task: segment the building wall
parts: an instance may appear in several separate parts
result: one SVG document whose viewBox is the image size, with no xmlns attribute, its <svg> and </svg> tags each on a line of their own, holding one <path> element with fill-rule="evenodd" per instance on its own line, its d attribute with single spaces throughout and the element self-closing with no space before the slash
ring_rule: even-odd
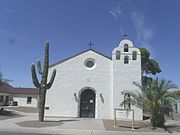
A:
<svg viewBox="0 0 180 135">
<path fill-rule="evenodd" d="M 176 107 L 177 111 L 176 109 L 177 113 L 180 113 L 180 99 L 178 99 L 176 105 L 177 103 L 177 109 Z"/>
<path fill-rule="evenodd" d="M 124 107 L 119 105 L 124 101 L 124 95 L 121 93 L 124 91 L 135 91 L 139 89 L 133 84 L 133 82 L 137 82 L 140 83 L 141 81 L 141 55 L 139 49 L 133 47 L 133 43 L 129 40 L 122 40 L 119 45 L 119 46 L 114 49 L 112 54 L 113 66 L 113 108 L 122 108 Z M 142 110 L 134 106 L 131 108 L 135 110 L 135 119 L 138 120 L 142 120 Z M 136 51 L 137 53 L 137 58 L 136 60 L 132 60 L 132 55 L 133 51 Z M 128 64 L 124 64 L 124 60 L 125 56 L 128 56 L 129 58 L 129 62 Z M 116 57 L 116 52 L 119 51 L 120 51 L 120 60 L 117 60 Z M 129 49 L 128 52 L 124 52 L 124 45 L 127 44 Z"/>
<path fill-rule="evenodd" d="M 49 107 L 49 110 L 46 110 L 45 113 L 46 116 L 60 116 L 75 117 L 79 117 L 79 109 L 80 105 L 79 104 L 80 100 L 79 96 L 82 91 L 87 88 L 90 88 L 94 90 L 96 94 L 96 109 L 95 118 L 111 118 L 113 117 L 112 108 L 112 65 L 111 60 L 94 52 L 90 50 L 82 54 L 72 58 L 51 68 L 50 69 L 49 75 L 51 75 L 53 69 L 56 69 L 57 71 L 56 77 L 51 89 L 47 90 L 46 107 Z M 85 61 L 89 58 L 91 58 L 95 60 L 95 64 L 94 69 L 90 70 L 85 67 Z M 102 94 L 102 97 L 100 97 L 100 94 Z"/>
<path fill-rule="evenodd" d="M 124 40 L 120 42 L 118 47 L 113 50 L 112 56 L 112 60 L 98 54 L 91 50 L 58 64 L 50 68 L 49 76 L 55 68 L 57 71 L 56 77 L 51 89 L 47 90 L 46 107 L 49 109 L 45 110 L 45 116 L 56 116 L 75 117 L 79 117 L 79 110 L 80 94 L 84 89 L 89 88 L 93 89 L 96 94 L 96 109 L 95 118 L 108 118 L 112 119 L 114 115 L 113 114 L 113 108 L 122 108 L 120 105 L 124 98 L 124 95 L 122 95 L 122 91 L 126 90 L 130 90 L 134 91 L 138 89 L 132 82 L 141 82 L 141 57 L 139 49 L 133 47 L 132 42 L 128 40 Z M 84 66 L 84 62 L 89 58 L 95 59 L 95 67 L 93 70 L 89 70 Z M 142 120 L 142 110 L 134 106 L 131 108 L 135 110 L 135 120 Z M 121 59 L 117 61 L 115 59 L 117 50 L 121 50 Z M 132 60 L 132 52 L 137 50 L 137 60 L 135 61 Z M 125 43 L 129 44 L 129 52 L 125 53 L 123 51 Z M 124 56 L 129 55 L 129 64 L 124 64 Z"/>
<path fill-rule="evenodd" d="M 34 107 L 37 107 L 37 95 L 31 95 L 19 94 L 16 94 L 12 95 L 13 99 L 11 100 L 16 101 L 18 102 L 18 106 Z M 31 103 L 29 104 L 27 103 L 27 99 L 28 97 L 32 97 Z"/>
</svg>

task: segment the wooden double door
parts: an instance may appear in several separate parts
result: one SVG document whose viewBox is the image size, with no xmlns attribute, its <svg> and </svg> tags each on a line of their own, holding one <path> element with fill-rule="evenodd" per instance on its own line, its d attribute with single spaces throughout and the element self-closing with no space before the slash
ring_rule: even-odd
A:
<svg viewBox="0 0 180 135">
<path fill-rule="evenodd" d="M 95 101 L 96 97 L 95 99 L 96 96 L 94 91 L 90 89 L 87 89 L 83 91 L 80 96 L 80 117 L 89 118 L 94 118 L 95 116 Z"/>
</svg>

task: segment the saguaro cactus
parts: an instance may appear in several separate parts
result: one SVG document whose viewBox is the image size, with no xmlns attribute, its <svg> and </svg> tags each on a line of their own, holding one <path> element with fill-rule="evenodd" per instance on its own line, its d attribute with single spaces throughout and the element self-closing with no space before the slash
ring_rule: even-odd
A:
<svg viewBox="0 0 180 135">
<path fill-rule="evenodd" d="M 41 63 L 40 60 L 37 60 L 37 65 L 38 71 L 41 76 L 41 82 L 39 82 L 37 77 L 35 69 L 35 65 L 33 64 L 32 63 L 31 69 L 33 84 L 34 84 L 36 88 L 38 88 L 39 93 L 38 102 L 39 119 L 40 122 L 43 122 L 44 120 L 44 113 L 46 97 L 46 93 L 47 89 L 49 89 L 52 85 L 56 75 L 56 69 L 54 69 L 50 80 L 47 84 L 48 71 L 49 67 L 49 44 L 50 43 L 46 42 L 45 49 L 44 66 L 43 70 L 41 67 Z"/>
</svg>

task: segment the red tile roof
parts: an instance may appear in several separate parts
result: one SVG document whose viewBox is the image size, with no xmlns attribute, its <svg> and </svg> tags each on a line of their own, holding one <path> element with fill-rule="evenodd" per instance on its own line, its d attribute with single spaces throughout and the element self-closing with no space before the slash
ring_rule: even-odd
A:
<svg viewBox="0 0 180 135">
<path fill-rule="evenodd" d="M 21 94 L 34 95 L 38 95 L 38 89 L 34 88 L 13 88 L 15 89 L 11 90 L 11 94 Z"/>
<path fill-rule="evenodd" d="M 6 83 L 5 83 L 1 86 L 0 87 L 0 93 L 15 94 L 21 94 L 34 95 L 38 95 L 38 89 L 36 88 L 23 88 L 19 87 L 21 88 L 14 87 Z"/>
<path fill-rule="evenodd" d="M 14 88 L 12 86 L 6 83 L 3 83 L 2 87 L 1 85 L 0 88 L 0 93 L 10 93 L 10 91 Z"/>
</svg>

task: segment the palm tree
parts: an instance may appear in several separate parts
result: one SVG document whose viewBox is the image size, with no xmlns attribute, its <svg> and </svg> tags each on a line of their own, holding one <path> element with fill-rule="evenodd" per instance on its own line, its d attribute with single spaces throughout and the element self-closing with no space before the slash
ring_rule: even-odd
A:
<svg viewBox="0 0 180 135">
<path fill-rule="evenodd" d="M 125 91 L 122 93 L 128 93 L 130 96 L 130 101 L 132 105 L 135 105 L 147 112 L 151 115 L 150 120 L 151 118 L 151 123 L 153 127 L 163 127 L 165 122 L 165 114 L 168 108 L 171 108 L 174 103 L 175 105 L 176 99 L 180 94 L 180 91 L 170 91 L 170 89 L 175 88 L 177 87 L 170 81 L 165 80 L 163 79 L 161 80 L 157 78 L 155 79 L 149 80 L 147 83 L 147 85 L 142 85 L 138 83 L 133 83 L 140 89 L 134 92 L 130 91 Z"/>
</svg>

